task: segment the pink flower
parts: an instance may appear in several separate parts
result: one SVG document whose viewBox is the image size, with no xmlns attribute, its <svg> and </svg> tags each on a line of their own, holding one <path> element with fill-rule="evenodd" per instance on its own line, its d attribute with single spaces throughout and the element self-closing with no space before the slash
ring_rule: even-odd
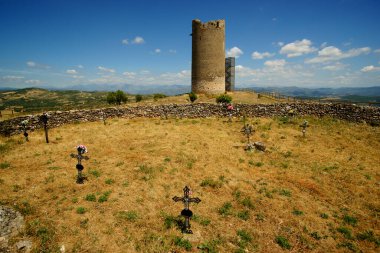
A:
<svg viewBox="0 0 380 253">
<path fill-rule="evenodd" d="M 232 105 L 228 105 L 227 108 L 229 110 L 233 110 L 234 108 Z"/>
</svg>

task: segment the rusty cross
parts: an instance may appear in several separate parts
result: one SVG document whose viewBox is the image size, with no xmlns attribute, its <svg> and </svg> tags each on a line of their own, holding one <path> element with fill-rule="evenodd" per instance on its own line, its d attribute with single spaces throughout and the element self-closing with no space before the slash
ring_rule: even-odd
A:
<svg viewBox="0 0 380 253">
<path fill-rule="evenodd" d="M 305 137 L 306 129 L 308 126 L 309 128 L 308 121 L 305 120 L 300 126 L 302 129 L 303 137 Z"/>
<path fill-rule="evenodd" d="M 78 154 L 71 154 L 69 155 L 73 158 L 77 158 L 78 164 L 77 162 L 76 168 L 78 172 L 76 183 L 79 184 L 83 184 L 84 182 L 85 177 L 83 177 L 82 172 L 84 168 L 84 167 L 81 163 L 82 159 L 87 160 L 90 158 L 82 155 L 85 153 L 85 150 L 80 147 L 77 148 Z"/>
<path fill-rule="evenodd" d="M 48 120 L 49 117 L 47 113 L 43 113 L 40 117 L 40 121 L 43 123 L 44 127 L 45 135 L 46 143 L 49 143 L 48 134 L 48 130 L 47 126 Z"/>
<path fill-rule="evenodd" d="M 255 131 L 252 127 L 252 126 L 247 123 L 246 123 L 242 129 L 241 132 L 245 135 L 246 135 L 248 143 L 249 145 L 250 141 L 250 137 Z"/>
<path fill-rule="evenodd" d="M 190 218 L 191 218 L 193 214 L 191 210 L 189 209 L 189 205 L 191 202 L 198 203 L 202 201 L 198 198 L 191 198 L 190 195 L 190 188 L 187 186 L 185 186 L 184 190 L 183 188 L 184 194 L 184 196 L 182 197 L 178 197 L 176 196 L 172 198 L 175 202 L 177 202 L 182 201 L 184 204 L 184 208 L 181 212 L 181 215 L 185 217 L 185 223 L 183 229 L 182 227 L 182 232 L 184 233 L 191 234 L 193 233 L 191 229 L 190 231 Z"/>
</svg>

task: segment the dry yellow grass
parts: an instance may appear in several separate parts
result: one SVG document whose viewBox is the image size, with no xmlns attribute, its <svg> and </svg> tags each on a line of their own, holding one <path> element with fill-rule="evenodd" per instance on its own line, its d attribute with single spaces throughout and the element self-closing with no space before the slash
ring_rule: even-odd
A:
<svg viewBox="0 0 380 253">
<path fill-rule="evenodd" d="M 50 130 L 51 144 L 44 143 L 43 131 L 30 133 L 30 143 L 24 143 L 22 136 L 15 136 L 10 139 L 1 138 L 1 164 L 0 199 L 2 204 L 16 207 L 24 213 L 28 224 L 25 236 L 32 238 L 38 252 L 48 249 L 55 250 L 62 245 L 70 252 L 185 252 L 185 248 L 191 244 L 193 252 L 236 252 L 280 252 L 286 250 L 288 240 L 291 252 L 344 252 L 350 249 L 366 252 L 377 252 L 380 234 L 379 218 L 380 212 L 379 186 L 380 174 L 380 129 L 331 119 L 308 118 L 311 127 L 307 129 L 306 138 L 302 138 L 299 125 L 303 119 L 297 119 L 284 124 L 280 119 L 249 119 L 256 131 L 252 139 L 266 143 L 267 152 L 246 152 L 243 148 L 246 139 L 240 132 L 242 124 L 237 118 L 230 124 L 224 119 L 130 119 L 109 119 L 107 126 L 100 122 L 73 124 Z M 201 198 L 202 203 L 190 205 L 196 216 L 191 223 L 194 235 L 183 235 L 173 222 L 182 209 L 182 204 L 173 202 L 172 197 L 183 195 L 182 189 L 186 184 L 192 188 L 193 196 Z M 88 179 L 83 186 L 76 184 L 75 160 L 68 155 L 74 153 L 76 144 L 83 144 L 88 147 L 90 160 L 83 162 Z M 96 201 L 87 201 L 86 196 L 95 194 Z M 105 193 L 109 195 L 107 201 L 99 202 Z"/>
</svg>

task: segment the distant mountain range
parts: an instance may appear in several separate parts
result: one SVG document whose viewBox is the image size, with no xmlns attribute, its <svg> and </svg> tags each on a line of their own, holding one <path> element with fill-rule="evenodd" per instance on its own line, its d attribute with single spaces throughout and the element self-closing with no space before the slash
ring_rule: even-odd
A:
<svg viewBox="0 0 380 253">
<path fill-rule="evenodd" d="M 256 92 L 274 92 L 279 93 L 283 95 L 295 97 L 313 97 L 317 98 L 326 97 L 333 97 L 356 96 L 369 96 L 373 97 L 380 96 L 380 86 L 368 87 L 352 87 L 330 88 L 304 88 L 293 86 L 289 87 L 251 87 L 240 89 L 241 90 L 253 90 Z"/>
<path fill-rule="evenodd" d="M 328 97 L 361 96 L 380 97 L 380 86 L 368 87 L 352 87 L 330 88 L 304 88 L 293 86 L 289 87 L 257 87 L 237 88 L 237 90 L 252 90 L 256 92 L 275 92 L 283 95 L 297 97 L 313 97 L 317 98 Z M 168 95 L 176 95 L 191 92 L 191 85 L 135 85 L 129 84 L 111 85 L 89 84 L 87 85 L 78 85 L 61 88 L 45 86 L 40 88 L 51 90 L 68 90 L 91 91 L 115 91 L 119 89 L 131 94 L 147 94 L 162 93 Z M 16 90 L 13 88 L 8 87 L 6 88 L 0 88 L 0 90 Z"/>
</svg>

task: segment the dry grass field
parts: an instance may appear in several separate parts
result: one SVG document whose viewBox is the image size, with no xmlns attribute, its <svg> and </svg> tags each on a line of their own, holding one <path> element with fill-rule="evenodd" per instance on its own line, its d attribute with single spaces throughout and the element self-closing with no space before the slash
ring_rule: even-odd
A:
<svg viewBox="0 0 380 253">
<path fill-rule="evenodd" d="M 24 215 L 27 224 L 25 232 L 13 241 L 26 237 L 34 241 L 34 252 L 57 252 L 64 244 L 65 252 L 352 252 L 380 252 L 380 129 L 361 124 L 354 124 L 327 118 L 321 119 L 307 118 L 310 125 L 304 139 L 298 125 L 305 119 L 265 118 L 252 118 L 247 120 L 257 129 L 252 139 L 267 144 L 266 152 L 244 151 L 245 138 L 240 132 L 243 125 L 239 118 L 230 123 L 221 118 L 197 119 L 128 119 L 117 118 L 108 120 L 106 125 L 101 122 L 73 124 L 50 130 L 49 134 L 51 143 L 45 144 L 43 130 L 30 133 L 30 142 L 25 142 L 22 135 L 0 139 L 0 204 L 14 207 Z M 179 215 L 184 206 L 171 200 L 173 196 L 182 196 L 185 184 L 192 189 L 194 197 L 198 197 L 203 201 L 189 206 L 195 215 L 191 222 L 194 235 L 183 235 L 178 227 Z M 89 160 L 83 162 L 88 180 L 82 185 L 76 184 L 76 160 L 70 157 L 78 144 L 87 145 Z"/>
</svg>

